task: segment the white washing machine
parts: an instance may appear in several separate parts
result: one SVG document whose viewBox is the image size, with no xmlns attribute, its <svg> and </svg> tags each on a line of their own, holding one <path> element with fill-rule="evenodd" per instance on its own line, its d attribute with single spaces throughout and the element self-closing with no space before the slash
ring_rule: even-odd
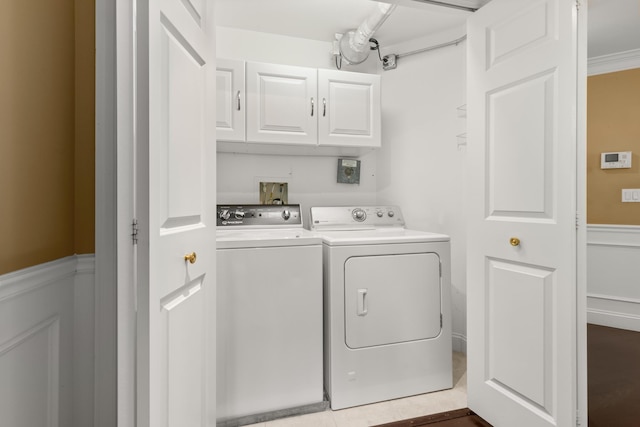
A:
<svg viewBox="0 0 640 427">
<path fill-rule="evenodd" d="M 450 296 L 450 241 L 449 236 L 406 229 L 400 209 L 394 206 L 353 207 L 311 207 L 311 229 L 322 234 L 324 271 L 324 365 L 325 387 L 333 410 L 452 388 L 452 352 Z"/>
<path fill-rule="evenodd" d="M 217 235 L 217 411 L 218 425 L 231 426 L 243 425 L 278 418 L 286 415 L 308 413 L 326 409 L 323 390 L 322 257 L 322 243 L 318 235 L 302 228 L 300 205 L 273 206 L 257 205 L 229 206 L 219 205 Z"/>
</svg>

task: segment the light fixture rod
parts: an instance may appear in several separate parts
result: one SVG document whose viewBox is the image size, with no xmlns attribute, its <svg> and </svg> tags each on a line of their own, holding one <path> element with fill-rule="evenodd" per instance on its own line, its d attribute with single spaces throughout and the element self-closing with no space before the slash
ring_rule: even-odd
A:
<svg viewBox="0 0 640 427">
<path fill-rule="evenodd" d="M 467 39 L 467 35 L 466 34 L 461 37 L 455 40 L 440 44 L 412 51 L 400 54 L 396 54 L 396 58 L 400 58 L 416 54 L 430 51 L 458 44 Z"/>
</svg>

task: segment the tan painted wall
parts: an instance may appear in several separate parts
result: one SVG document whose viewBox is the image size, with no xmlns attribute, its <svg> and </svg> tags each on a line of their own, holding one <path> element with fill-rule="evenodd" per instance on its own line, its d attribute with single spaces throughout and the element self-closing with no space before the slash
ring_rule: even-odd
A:
<svg viewBox="0 0 640 427">
<path fill-rule="evenodd" d="M 94 96 L 92 77 L 83 75 L 92 72 L 84 56 L 93 42 L 93 15 L 88 22 L 81 22 L 93 9 L 82 5 L 78 9 L 83 16 L 76 17 L 74 0 L 61 0 L 53 2 L 34 2 L 19 0 L 1 0 L 0 5 L 0 274 L 35 265 L 77 253 L 93 252 L 93 117 L 91 112 Z M 76 70 L 84 76 L 76 82 Z M 76 57 L 76 47 L 84 53 Z M 75 21 L 80 25 L 76 34 Z"/>
<path fill-rule="evenodd" d="M 588 77 L 587 136 L 587 220 L 589 224 L 609 224 L 640 225 L 640 203 L 621 203 L 621 192 L 623 188 L 640 188 L 640 69 L 624 71 Z M 612 151 L 633 151 L 632 169 L 600 170 L 600 153 Z"/>
<path fill-rule="evenodd" d="M 95 237 L 95 97 L 95 1 L 81 0 L 75 0 L 75 29 L 76 33 L 75 44 L 75 252 L 79 254 L 93 253 Z"/>
</svg>

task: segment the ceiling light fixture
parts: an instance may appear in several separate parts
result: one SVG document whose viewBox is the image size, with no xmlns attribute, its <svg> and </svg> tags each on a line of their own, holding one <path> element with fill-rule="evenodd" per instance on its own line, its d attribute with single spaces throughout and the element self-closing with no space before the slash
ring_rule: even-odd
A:
<svg viewBox="0 0 640 427">
<path fill-rule="evenodd" d="M 373 35 L 380 27 L 397 6 L 396 4 L 379 3 L 374 11 L 357 29 L 349 31 L 341 37 L 338 43 L 339 47 L 339 54 L 348 64 L 355 65 L 362 63 L 367 59 L 370 52 L 370 40 Z"/>
</svg>

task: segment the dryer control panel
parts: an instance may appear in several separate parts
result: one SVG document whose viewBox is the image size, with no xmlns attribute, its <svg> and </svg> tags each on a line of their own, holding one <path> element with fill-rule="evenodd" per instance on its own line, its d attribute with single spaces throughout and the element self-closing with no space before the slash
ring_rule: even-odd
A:
<svg viewBox="0 0 640 427">
<path fill-rule="evenodd" d="M 404 227 L 405 223 L 400 208 L 396 206 L 345 206 L 343 207 L 312 207 L 310 212 L 311 224 L 311 229 L 351 229 L 393 227 Z"/>
<path fill-rule="evenodd" d="M 217 205 L 217 227 L 226 227 L 253 226 L 254 228 L 285 227 L 302 227 L 302 218 L 300 205 L 295 204 L 291 205 Z"/>
</svg>

